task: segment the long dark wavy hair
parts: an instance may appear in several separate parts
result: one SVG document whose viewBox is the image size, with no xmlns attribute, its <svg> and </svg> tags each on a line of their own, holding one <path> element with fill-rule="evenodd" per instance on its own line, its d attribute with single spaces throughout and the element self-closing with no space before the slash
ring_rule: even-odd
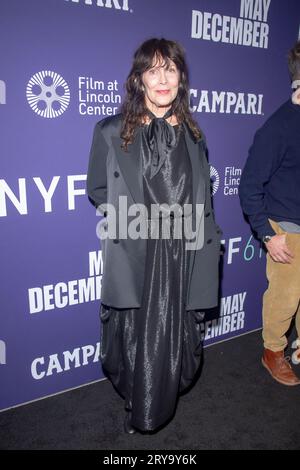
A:
<svg viewBox="0 0 300 470">
<path fill-rule="evenodd" d="M 144 120 L 147 115 L 147 108 L 145 102 L 145 97 L 144 86 L 142 80 L 142 74 L 153 66 L 153 61 L 161 62 L 167 66 L 171 60 L 175 63 L 179 72 L 179 84 L 178 93 L 172 104 L 172 110 L 176 117 L 179 125 L 184 122 L 188 125 L 194 136 L 197 140 L 201 138 L 201 132 L 197 124 L 192 117 L 189 107 L 189 96 L 188 73 L 185 57 L 183 49 L 177 42 L 164 39 L 153 38 L 146 41 L 137 49 L 135 53 L 132 67 L 126 82 L 126 95 L 121 110 L 123 117 L 123 123 L 121 131 L 121 137 L 123 141 L 122 147 L 127 149 L 128 144 L 132 143 L 136 129 Z"/>
</svg>

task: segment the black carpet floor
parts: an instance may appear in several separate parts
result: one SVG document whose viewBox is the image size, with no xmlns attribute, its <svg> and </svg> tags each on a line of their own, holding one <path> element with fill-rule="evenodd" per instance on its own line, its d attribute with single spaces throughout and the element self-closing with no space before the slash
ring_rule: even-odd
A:
<svg viewBox="0 0 300 470">
<path fill-rule="evenodd" d="M 0 449 L 25 449 L 29 450 L 46 449 L 101 449 L 105 450 L 128 449 L 170 449 L 174 450 L 189 449 L 219 449 L 270 449 L 300 449 L 300 386 L 288 387 L 275 382 L 261 365 L 260 360 L 262 349 L 261 332 L 259 331 L 209 347 L 204 350 L 204 362 L 201 376 L 193 388 L 180 398 L 175 416 L 165 427 L 155 434 L 142 434 L 128 435 L 123 432 L 123 401 L 117 394 L 107 380 L 102 381 L 62 394 L 0 413 Z M 300 376 L 300 364 L 294 368 Z"/>
</svg>

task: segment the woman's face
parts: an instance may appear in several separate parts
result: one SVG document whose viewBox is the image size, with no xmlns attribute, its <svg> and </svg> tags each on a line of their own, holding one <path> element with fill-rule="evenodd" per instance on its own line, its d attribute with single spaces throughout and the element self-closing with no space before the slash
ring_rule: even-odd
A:
<svg viewBox="0 0 300 470">
<path fill-rule="evenodd" d="M 159 117 L 163 116 L 171 106 L 177 95 L 178 91 L 180 75 L 175 64 L 171 59 L 167 65 L 162 59 L 158 61 L 155 57 L 152 67 L 142 74 L 142 80 L 145 90 L 145 103 L 149 110 Z"/>
</svg>

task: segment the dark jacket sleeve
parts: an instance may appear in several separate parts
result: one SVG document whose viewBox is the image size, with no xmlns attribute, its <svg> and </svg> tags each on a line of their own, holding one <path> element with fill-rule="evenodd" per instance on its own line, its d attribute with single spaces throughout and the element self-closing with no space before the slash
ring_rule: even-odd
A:
<svg viewBox="0 0 300 470">
<path fill-rule="evenodd" d="M 93 137 L 90 153 L 87 178 L 87 193 L 91 201 L 97 209 L 99 205 L 107 202 L 107 170 L 106 163 L 108 151 L 109 148 L 102 131 L 102 126 L 101 122 L 98 122 L 95 127 Z"/>
<path fill-rule="evenodd" d="M 284 140 L 280 132 L 277 132 L 268 121 L 263 127 L 256 132 L 253 143 L 249 151 L 249 155 L 242 173 L 239 189 L 239 195 L 242 209 L 248 217 L 251 227 L 257 234 L 261 240 L 265 235 L 273 235 L 275 234 L 268 220 L 269 215 L 265 200 L 266 187 L 273 175 L 279 167 L 284 153 Z"/>
</svg>

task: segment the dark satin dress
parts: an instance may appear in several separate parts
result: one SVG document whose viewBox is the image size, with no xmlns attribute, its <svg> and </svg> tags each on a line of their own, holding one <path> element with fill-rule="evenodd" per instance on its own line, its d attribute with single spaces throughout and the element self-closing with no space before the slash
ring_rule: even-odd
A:
<svg viewBox="0 0 300 470">
<path fill-rule="evenodd" d="M 148 238 L 145 277 L 142 304 L 139 309 L 115 309 L 102 305 L 101 310 L 102 329 L 100 355 L 103 369 L 117 390 L 125 399 L 125 407 L 132 410 L 132 425 L 143 431 L 151 431 L 167 422 L 174 414 L 179 393 L 190 385 L 200 364 L 202 348 L 200 322 L 204 316 L 199 312 L 185 310 L 189 251 L 185 249 L 184 237 L 173 238 L 174 219 L 170 225 L 171 238 Z M 148 209 L 153 204 L 191 203 L 192 197 L 192 177 L 190 160 L 186 146 L 183 131 L 176 125 L 177 144 L 167 155 L 158 172 L 150 179 L 151 159 L 151 152 L 146 139 L 146 125 L 139 130 L 142 134 L 142 146 L 144 197 Z"/>
</svg>

